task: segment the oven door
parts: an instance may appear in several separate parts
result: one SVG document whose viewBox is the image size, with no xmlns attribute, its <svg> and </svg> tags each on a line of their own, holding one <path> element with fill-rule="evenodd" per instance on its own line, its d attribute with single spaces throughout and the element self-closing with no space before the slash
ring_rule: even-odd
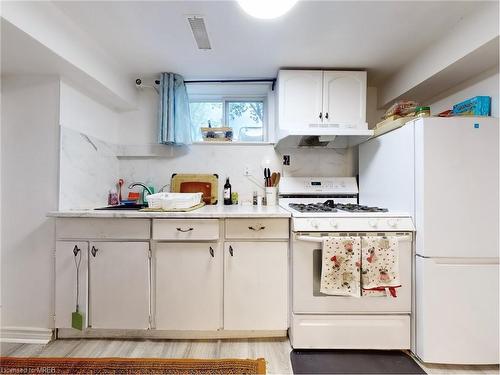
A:
<svg viewBox="0 0 500 375">
<path fill-rule="evenodd" d="M 411 308 L 412 257 L 413 241 L 412 233 L 322 233 L 322 235 L 337 236 L 373 236 L 399 236 L 399 260 L 401 287 L 397 289 L 397 297 L 375 296 L 357 297 L 325 295 L 320 292 L 322 245 L 320 241 L 313 242 L 312 239 L 320 239 L 320 233 L 301 233 L 295 232 L 293 236 L 292 245 L 292 290 L 293 314 L 320 314 L 353 313 L 361 314 L 370 313 L 409 313 Z"/>
</svg>

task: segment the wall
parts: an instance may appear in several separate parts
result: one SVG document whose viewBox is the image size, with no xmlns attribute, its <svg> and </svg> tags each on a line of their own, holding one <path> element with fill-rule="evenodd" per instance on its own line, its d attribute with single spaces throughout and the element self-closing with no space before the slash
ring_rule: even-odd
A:
<svg viewBox="0 0 500 375">
<path fill-rule="evenodd" d="M 139 151 L 121 153 L 120 161 L 120 177 L 125 179 L 127 184 L 134 181 L 151 182 L 157 188 L 169 183 L 172 173 L 217 173 L 219 177 L 219 197 L 226 177 L 230 177 L 233 190 L 239 192 L 241 200 L 249 200 L 254 190 L 258 190 L 263 181 L 263 168 L 268 167 L 274 171 L 280 171 L 283 176 L 355 176 L 357 169 L 357 149 L 338 150 L 324 149 L 312 149 L 290 150 L 291 165 L 282 169 L 282 155 L 275 152 L 273 144 L 247 145 L 230 144 L 221 145 L 193 144 L 189 148 L 154 145 L 157 137 L 157 104 L 158 96 L 153 89 L 145 89 L 140 92 L 138 99 L 138 110 L 120 114 L 120 144 L 127 145 L 128 150 L 134 149 Z M 246 166 L 250 169 L 252 176 L 243 176 Z"/>
<path fill-rule="evenodd" d="M 451 109 L 453 105 L 472 97 L 480 95 L 487 96 L 491 96 L 492 100 L 491 105 L 492 110 L 491 116 L 499 118 L 499 66 L 495 68 L 487 71 L 450 89 L 429 101 L 431 108 L 432 114 L 437 114 L 447 109 Z"/>
<path fill-rule="evenodd" d="M 116 145 L 118 137 L 119 114 L 95 101 L 66 82 L 61 82 L 60 95 L 60 112 L 61 138 L 59 204 L 59 209 L 92 208 L 107 205 L 108 190 L 115 188 L 118 177 L 119 164 L 116 155 Z"/>
<path fill-rule="evenodd" d="M 24 76 L 22 77 L 2 77 L 1 150 L 1 215 L 2 219 L 1 236 L 1 281 L 2 303 L 1 319 L 2 335 L 7 329 L 31 330 L 40 333 L 51 334 L 47 329 L 52 327 L 53 301 L 53 257 L 55 232 L 53 220 L 46 217 L 47 211 L 56 210 L 58 205 L 59 123 L 59 79 L 51 76 Z"/>
<path fill-rule="evenodd" d="M 118 178 L 119 165 L 114 146 L 99 139 L 61 125 L 60 166 L 59 210 L 79 208 L 89 209 L 107 205 L 108 190 L 116 189 Z"/>
<path fill-rule="evenodd" d="M 67 82 L 61 80 L 60 97 L 60 123 L 61 125 L 83 133 L 89 136 L 94 137 L 113 144 L 118 142 L 119 124 L 119 116 L 116 112 L 96 101 Z"/>
<path fill-rule="evenodd" d="M 77 26 L 74 21 L 63 13 L 54 2 L 44 1 L 12 1 L 2 3 L 2 18 L 6 20 L 16 28 L 22 31 L 18 36 L 10 33 L 7 36 L 12 48 L 11 51 L 20 66 L 27 67 L 33 72 L 37 72 L 49 70 L 62 76 L 70 77 L 74 81 L 85 87 L 97 98 L 116 108 L 127 110 L 134 107 L 136 91 L 129 76 L 125 71 L 122 65 L 86 33 Z M 45 48 L 36 50 L 24 49 L 24 43 L 15 43 L 18 37 L 24 38 L 25 34 Z M 14 66 L 14 70 L 19 73 L 23 70 Z M 5 59 L 8 63 L 10 58 L 6 55 Z M 14 36 L 14 40 L 10 40 L 10 36 Z"/>
</svg>

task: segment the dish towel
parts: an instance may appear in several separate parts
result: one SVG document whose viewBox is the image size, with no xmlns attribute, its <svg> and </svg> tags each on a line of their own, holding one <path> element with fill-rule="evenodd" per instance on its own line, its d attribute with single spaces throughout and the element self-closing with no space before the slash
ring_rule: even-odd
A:
<svg viewBox="0 0 500 375">
<path fill-rule="evenodd" d="M 331 295 L 361 297 L 360 278 L 360 269 L 361 241 L 360 237 L 326 237 L 323 241 L 322 248 L 322 265 L 320 289 L 320 293 Z"/>
<path fill-rule="evenodd" d="M 362 291 L 363 296 L 388 296 L 397 297 L 396 288 L 401 287 L 399 272 L 399 252 L 398 239 L 394 236 L 389 237 L 363 237 L 362 242 L 362 269 L 361 273 Z"/>
</svg>

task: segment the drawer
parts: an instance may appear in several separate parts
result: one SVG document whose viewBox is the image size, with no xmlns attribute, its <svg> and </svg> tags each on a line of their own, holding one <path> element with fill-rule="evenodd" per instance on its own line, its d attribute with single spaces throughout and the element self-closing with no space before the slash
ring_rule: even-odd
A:
<svg viewBox="0 0 500 375">
<path fill-rule="evenodd" d="M 410 349 L 410 315 L 297 315 L 292 316 L 291 339 L 292 348 L 337 349 Z"/>
<path fill-rule="evenodd" d="M 153 219 L 153 240 L 218 240 L 219 236 L 219 220 L 215 219 L 164 219 Z"/>
<path fill-rule="evenodd" d="M 150 236 L 150 219 L 127 219 L 119 218 L 115 219 L 105 218 L 56 218 L 56 237 L 59 239 L 132 239 L 149 240 Z"/>
<path fill-rule="evenodd" d="M 226 238 L 231 239 L 289 239 L 289 219 L 244 219 L 227 219 L 225 222 Z"/>
</svg>

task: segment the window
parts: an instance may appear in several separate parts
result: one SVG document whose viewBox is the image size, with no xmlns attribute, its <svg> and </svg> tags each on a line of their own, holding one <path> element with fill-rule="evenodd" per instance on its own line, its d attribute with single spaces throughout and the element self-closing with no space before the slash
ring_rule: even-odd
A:
<svg viewBox="0 0 500 375">
<path fill-rule="evenodd" d="M 190 100 L 190 109 L 192 124 L 192 129 L 193 141 L 198 142 L 203 141 L 199 127 L 219 127 L 224 126 L 231 127 L 233 131 L 233 141 L 248 142 L 265 142 L 267 137 L 265 113 L 266 109 L 266 103 L 265 98 L 251 98 L 225 99 L 209 100 L 194 99 Z"/>
</svg>

